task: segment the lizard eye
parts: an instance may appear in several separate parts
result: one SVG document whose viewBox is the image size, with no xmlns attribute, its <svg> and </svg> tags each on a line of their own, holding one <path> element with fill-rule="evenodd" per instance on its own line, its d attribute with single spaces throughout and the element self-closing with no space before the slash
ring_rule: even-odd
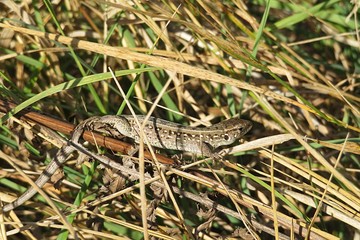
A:
<svg viewBox="0 0 360 240">
<path fill-rule="evenodd" d="M 229 141 L 230 139 L 229 135 L 228 134 L 224 134 L 223 138 L 224 138 L 225 141 Z"/>
</svg>

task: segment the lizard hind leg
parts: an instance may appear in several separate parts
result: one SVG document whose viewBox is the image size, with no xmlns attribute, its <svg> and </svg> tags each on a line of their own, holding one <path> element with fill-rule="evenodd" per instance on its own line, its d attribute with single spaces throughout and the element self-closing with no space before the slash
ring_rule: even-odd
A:
<svg viewBox="0 0 360 240">
<path fill-rule="evenodd" d="M 139 150 L 139 145 L 135 144 L 128 152 L 126 156 L 125 154 L 123 157 L 123 160 L 124 166 L 128 166 L 129 167 L 134 165 L 134 163 L 133 159 L 135 155 Z"/>
</svg>

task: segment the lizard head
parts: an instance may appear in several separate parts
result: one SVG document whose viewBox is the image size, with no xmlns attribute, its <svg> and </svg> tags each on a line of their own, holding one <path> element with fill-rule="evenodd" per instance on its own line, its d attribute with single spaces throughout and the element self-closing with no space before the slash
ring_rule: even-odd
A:
<svg viewBox="0 0 360 240">
<path fill-rule="evenodd" d="M 215 148 L 225 145 L 229 145 L 233 143 L 244 135 L 252 128 L 252 124 L 250 121 L 238 118 L 230 118 L 232 119 L 225 120 L 219 123 L 212 126 L 213 130 L 222 130 L 220 136 L 217 136 L 217 141 L 214 141 L 210 144 Z"/>
</svg>

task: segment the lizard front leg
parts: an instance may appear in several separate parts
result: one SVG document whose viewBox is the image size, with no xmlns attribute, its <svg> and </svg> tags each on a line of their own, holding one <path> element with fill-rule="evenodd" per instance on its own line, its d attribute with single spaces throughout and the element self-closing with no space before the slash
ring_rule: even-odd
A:
<svg viewBox="0 0 360 240">
<path fill-rule="evenodd" d="M 216 150 L 218 149 L 213 149 L 211 145 L 206 142 L 200 142 L 199 144 L 199 148 L 202 155 L 208 157 L 213 158 L 211 159 L 217 160 L 222 159 L 222 155 L 219 153 L 221 152 Z"/>
</svg>

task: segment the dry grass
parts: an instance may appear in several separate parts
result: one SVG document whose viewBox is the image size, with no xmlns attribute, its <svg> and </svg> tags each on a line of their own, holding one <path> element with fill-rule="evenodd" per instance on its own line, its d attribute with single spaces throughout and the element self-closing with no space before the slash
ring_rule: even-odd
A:
<svg viewBox="0 0 360 240">
<path fill-rule="evenodd" d="M 3 217 L 2 234 L 17 238 L 72 238 L 72 234 L 85 238 L 115 238 L 122 236 L 133 239 L 151 236 L 167 239 L 237 237 L 265 239 L 269 238 L 350 239 L 359 235 L 360 225 L 359 156 L 360 152 L 359 73 L 360 62 L 358 26 L 356 20 L 357 4 L 328 1 L 318 4 L 271 1 L 271 7 L 267 8 L 263 0 L 245 4 L 239 1 L 193 1 L 155 1 L 108 3 L 104 1 L 64 1 L 52 5 L 47 1 L 37 4 L 15 4 L 11 1 L 2 1 L 0 5 L 0 49 L 1 91 L 2 99 L 10 99 L 20 104 L 12 113 L 13 115 L 28 105 L 58 118 L 77 123 L 93 115 L 128 113 L 114 80 L 109 77 L 109 68 L 117 72 L 121 86 L 128 95 L 130 103 L 137 113 L 152 115 L 184 124 L 207 125 L 238 114 L 254 123 L 253 129 L 245 137 L 246 143 L 233 147 L 222 161 L 190 161 L 186 155 L 182 166 L 168 166 L 163 175 L 153 176 L 152 181 L 167 180 L 167 197 L 157 188 L 146 186 L 146 199 L 139 189 L 144 184 L 120 178 L 107 169 L 96 168 L 96 162 L 76 168 L 75 161 L 70 161 L 64 169 L 66 179 L 57 191 L 49 184 L 43 189 L 55 204 L 52 208 L 40 195 Z M 15 122 L 13 117 L 1 129 L 0 200 L 8 202 L 29 186 L 19 172 L 24 171 L 34 180 L 42 170 L 42 162 L 53 157 L 52 144 Z M 152 219 L 144 231 L 144 212 L 141 207 L 147 206 Z M 112 178 L 109 192 L 100 191 L 104 178 Z M 161 153 L 172 155 L 167 150 Z"/>
</svg>

